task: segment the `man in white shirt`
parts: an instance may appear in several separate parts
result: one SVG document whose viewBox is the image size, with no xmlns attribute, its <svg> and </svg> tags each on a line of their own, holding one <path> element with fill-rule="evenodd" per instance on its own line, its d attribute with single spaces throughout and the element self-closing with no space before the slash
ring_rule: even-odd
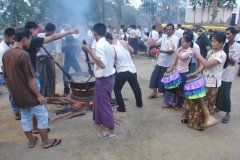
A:
<svg viewBox="0 0 240 160">
<path fill-rule="evenodd" d="M 162 38 L 157 41 L 157 45 L 160 45 L 160 53 L 158 59 L 157 64 L 154 69 L 152 73 L 150 81 L 149 88 L 153 89 L 153 91 L 149 97 L 148 98 L 150 99 L 159 97 L 158 96 L 157 88 L 159 91 L 159 93 L 165 93 L 165 90 L 163 85 L 161 82 L 161 80 L 168 67 L 170 66 L 175 57 L 172 46 L 173 45 L 176 47 L 174 48 L 178 48 L 179 39 L 174 34 L 174 25 L 171 23 L 170 23 L 166 25 L 166 32 L 167 36 L 163 36 Z"/>
<path fill-rule="evenodd" d="M 118 112 L 126 112 L 124 101 L 122 96 L 121 91 L 125 83 L 128 82 L 132 89 L 134 93 L 136 101 L 136 106 L 141 108 L 143 104 L 142 99 L 142 95 L 140 87 L 137 79 L 137 75 L 135 66 L 132 60 L 130 52 L 133 52 L 133 47 L 129 46 L 127 42 L 123 40 L 119 40 L 118 42 L 117 40 L 117 44 L 113 45 L 116 55 L 115 62 L 117 74 L 116 75 L 115 81 L 114 92 L 117 103 L 119 107 L 117 109 Z M 110 34 L 105 35 L 107 41 L 111 44 L 112 44 L 113 38 Z"/>
<path fill-rule="evenodd" d="M 96 43 L 96 51 L 94 54 L 91 50 L 88 45 L 83 45 L 83 50 L 84 50 L 89 53 L 90 57 L 91 56 L 94 63 L 94 72 L 96 79 L 95 83 L 94 102 L 93 120 L 95 121 L 95 124 L 101 125 L 101 124 L 105 126 L 106 130 L 103 131 L 99 133 L 99 137 L 105 138 L 112 137 L 116 136 L 114 129 L 114 120 L 112 108 L 111 103 L 111 94 L 113 90 L 115 82 L 115 78 L 114 74 L 116 71 L 114 67 L 115 56 L 115 52 L 113 47 L 107 42 L 105 38 L 106 32 L 107 29 L 105 25 L 101 23 L 96 23 L 98 24 L 94 25 L 93 30 L 94 36 L 97 42 Z"/>
<path fill-rule="evenodd" d="M 222 123 L 226 124 L 227 123 L 228 123 L 230 119 L 231 105 L 231 95 L 230 97 L 232 83 L 236 77 L 237 76 L 238 68 L 238 61 L 240 57 L 240 44 L 236 42 L 236 38 L 237 30 L 233 27 L 228 27 L 225 32 L 227 37 L 228 41 L 225 45 L 224 49 L 227 48 L 229 53 L 228 56 L 228 63 L 225 67 L 222 74 L 222 83 L 218 91 L 218 96 L 216 104 L 217 108 L 221 111 L 226 112 L 225 115 L 226 116 L 222 119 Z M 228 45 L 227 47 L 225 46 Z"/>
<path fill-rule="evenodd" d="M 151 38 L 157 41 L 159 38 L 159 34 L 156 30 L 156 26 L 154 24 L 152 27 L 153 30 L 150 32 L 149 37 L 150 38 Z"/>
<path fill-rule="evenodd" d="M 13 28 L 9 28 L 4 31 L 4 37 L 0 44 L 0 72 L 1 76 L 3 74 L 2 71 L 3 64 L 2 62 L 2 58 L 5 53 L 5 52 L 9 50 L 12 44 L 13 46 L 14 42 L 14 38 L 15 30 Z M 21 116 L 20 115 L 20 111 L 15 105 L 12 98 L 11 93 L 9 95 L 9 99 L 12 110 L 15 116 L 16 121 L 17 120 L 20 120 Z"/>
<path fill-rule="evenodd" d="M 184 30 L 182 28 L 181 24 L 178 24 L 177 27 L 177 31 L 176 29 L 175 34 L 179 39 L 183 37 Z"/>
</svg>

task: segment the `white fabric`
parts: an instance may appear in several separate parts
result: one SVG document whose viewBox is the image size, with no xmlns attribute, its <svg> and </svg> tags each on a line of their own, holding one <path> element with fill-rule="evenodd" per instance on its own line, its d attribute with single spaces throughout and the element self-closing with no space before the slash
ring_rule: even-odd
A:
<svg viewBox="0 0 240 160">
<path fill-rule="evenodd" d="M 96 43 L 96 51 L 95 53 L 98 58 L 100 58 L 100 59 L 105 66 L 105 67 L 106 68 L 102 69 L 95 64 L 94 65 L 94 73 L 96 78 L 108 77 L 114 74 L 115 72 L 114 64 L 115 56 L 115 52 L 113 47 L 107 42 L 105 38 L 100 38 Z"/>
<path fill-rule="evenodd" d="M 176 30 L 175 33 L 175 34 L 179 39 L 183 37 L 184 30 L 183 30 L 180 28 Z"/>
<path fill-rule="evenodd" d="M 96 39 L 94 39 L 91 46 L 92 51 L 95 53 L 96 49 L 96 41 L 97 43 Z"/>
<path fill-rule="evenodd" d="M 149 38 L 151 38 L 157 41 L 159 39 L 159 35 L 157 31 L 156 30 L 152 30 L 149 35 Z"/>
<path fill-rule="evenodd" d="M 0 44 L 0 72 L 2 72 L 3 63 L 2 60 L 3 56 L 7 50 L 11 49 L 10 48 L 5 42 L 3 39 Z"/>
<path fill-rule="evenodd" d="M 236 34 L 235 39 L 235 41 L 240 41 L 240 34 L 238 34 L 240 33 Z"/>
<path fill-rule="evenodd" d="M 175 46 L 175 51 L 178 47 L 179 40 L 177 36 L 173 35 L 169 37 L 165 36 L 164 36 L 157 41 L 157 44 L 160 45 L 161 45 L 160 50 L 160 52 L 157 63 L 159 66 L 166 67 L 170 67 L 171 64 L 174 59 L 175 55 L 176 54 L 168 54 L 161 52 L 161 50 L 165 50 L 168 51 L 173 50 L 171 43 L 172 44 Z"/>
<path fill-rule="evenodd" d="M 117 45 L 114 45 L 114 46 L 116 52 L 117 58 L 115 62 L 117 73 L 124 72 L 128 71 L 132 73 L 136 73 L 136 69 L 131 57 L 130 52 L 122 46 L 122 45 L 118 40 Z"/>
<path fill-rule="evenodd" d="M 43 45 L 43 46 L 51 55 L 55 55 L 53 54 L 57 53 L 57 50 L 60 48 L 57 48 L 57 42 L 55 41 L 51 41 L 51 42 L 44 44 Z M 41 47 L 37 54 L 38 58 L 40 56 L 47 56 L 47 54 L 42 47 Z M 38 37 L 42 37 L 43 38 L 45 37 L 45 33 L 40 33 L 39 35 L 38 33 Z"/>
<path fill-rule="evenodd" d="M 194 38 L 194 42 L 196 42 L 199 36 L 198 37 L 197 33 L 193 32 Z"/>
<path fill-rule="evenodd" d="M 126 33 L 125 33 L 127 38 L 127 42 L 128 41 L 129 35 Z M 124 39 L 124 32 L 121 36 L 122 39 Z"/>
<path fill-rule="evenodd" d="M 203 73 L 204 77 L 211 77 L 217 80 L 217 87 L 220 87 L 221 85 L 221 81 L 223 70 L 223 66 L 226 60 L 226 53 L 222 50 L 218 52 L 214 53 L 209 56 L 209 55 L 212 51 L 212 50 L 208 52 L 207 60 L 209 61 L 213 60 L 213 59 L 218 61 L 219 62 L 218 64 L 208 68 L 205 68 L 204 72 Z"/>
<path fill-rule="evenodd" d="M 136 29 L 137 32 L 137 36 L 140 37 L 141 37 L 141 31 L 138 29 Z"/>
<path fill-rule="evenodd" d="M 238 61 L 240 57 L 240 43 L 239 45 L 236 41 L 232 46 L 229 47 L 229 59 L 231 59 L 235 61 L 235 65 L 232 66 L 228 65 L 223 71 L 222 77 L 222 81 L 229 82 L 233 82 L 237 75 L 239 66 L 238 63 Z"/>
<path fill-rule="evenodd" d="M 137 38 L 138 36 L 138 31 L 134 29 L 130 29 L 129 33 L 127 34 L 129 34 L 129 38 Z"/>
<path fill-rule="evenodd" d="M 193 43 L 193 50 L 198 54 L 200 54 L 200 48 L 198 44 L 194 42 Z M 196 63 L 197 61 L 195 55 L 193 55 L 191 62 L 192 63 Z"/>
</svg>

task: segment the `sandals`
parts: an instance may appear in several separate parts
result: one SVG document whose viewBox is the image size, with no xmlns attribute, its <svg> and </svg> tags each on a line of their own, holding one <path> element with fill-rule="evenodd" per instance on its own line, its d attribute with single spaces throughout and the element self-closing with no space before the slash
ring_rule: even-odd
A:
<svg viewBox="0 0 240 160">
<path fill-rule="evenodd" d="M 48 148 L 56 146 L 60 144 L 61 143 L 61 139 L 53 139 L 53 142 L 49 144 L 42 146 L 44 149 L 48 149 Z"/>
<path fill-rule="evenodd" d="M 33 139 L 33 144 L 28 144 L 29 149 L 30 148 L 34 148 L 38 140 L 38 137 L 34 136 Z"/>
<path fill-rule="evenodd" d="M 173 108 L 173 106 L 171 105 L 166 105 L 161 107 L 164 109 Z"/>
<path fill-rule="evenodd" d="M 189 119 L 185 118 L 181 120 L 181 123 L 186 124 L 188 124 L 188 120 Z"/>
<path fill-rule="evenodd" d="M 158 96 L 156 95 L 150 95 L 150 96 L 146 98 L 151 99 L 158 98 Z"/>
<path fill-rule="evenodd" d="M 230 118 L 228 118 L 224 117 L 221 122 L 221 123 L 226 124 L 229 122 Z"/>
<path fill-rule="evenodd" d="M 101 138 L 109 138 L 114 137 L 117 135 L 114 133 L 110 133 L 107 131 L 103 131 L 99 133 L 98 132 L 98 136 Z"/>
</svg>

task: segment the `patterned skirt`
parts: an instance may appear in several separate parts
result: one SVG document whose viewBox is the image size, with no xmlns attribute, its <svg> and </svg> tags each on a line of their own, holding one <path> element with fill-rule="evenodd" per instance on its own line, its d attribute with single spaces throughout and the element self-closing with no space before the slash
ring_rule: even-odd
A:
<svg viewBox="0 0 240 160">
<path fill-rule="evenodd" d="M 186 100 L 186 102 L 184 105 L 184 115 L 188 120 L 188 126 L 193 129 L 197 129 L 197 130 L 201 128 L 201 124 L 203 123 L 204 119 L 204 117 L 200 101 L 198 100 Z M 218 88 L 206 88 L 206 95 L 207 95 L 204 99 L 209 110 L 210 114 L 214 114 L 215 112 L 215 105 L 217 96 Z"/>
</svg>

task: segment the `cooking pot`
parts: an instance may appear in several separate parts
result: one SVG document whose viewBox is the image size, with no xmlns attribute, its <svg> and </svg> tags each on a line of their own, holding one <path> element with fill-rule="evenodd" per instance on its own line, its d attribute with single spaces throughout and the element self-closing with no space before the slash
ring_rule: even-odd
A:
<svg viewBox="0 0 240 160">
<path fill-rule="evenodd" d="M 91 76 L 84 76 L 80 74 L 74 73 L 72 74 L 70 74 L 72 78 L 73 81 L 69 81 L 70 87 L 72 89 L 87 90 L 92 89 L 90 88 L 94 88 L 95 82 L 95 78 Z"/>
</svg>

